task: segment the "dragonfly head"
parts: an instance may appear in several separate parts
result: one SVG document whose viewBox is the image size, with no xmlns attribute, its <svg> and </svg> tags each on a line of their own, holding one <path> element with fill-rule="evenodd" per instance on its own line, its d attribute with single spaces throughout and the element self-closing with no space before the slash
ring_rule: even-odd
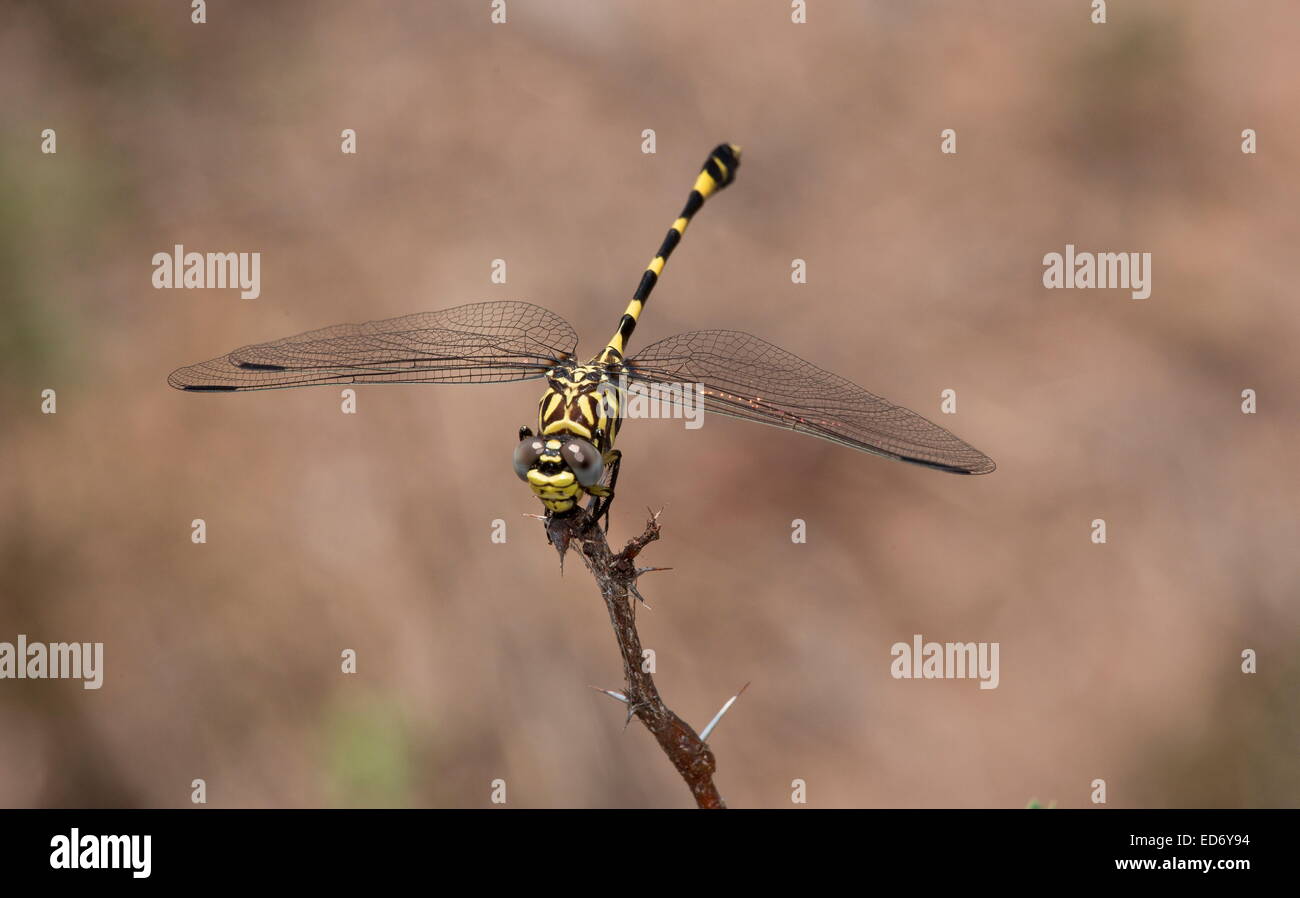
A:
<svg viewBox="0 0 1300 898">
<path fill-rule="evenodd" d="M 604 471 L 604 463 L 600 452 L 587 440 L 568 434 L 558 434 L 550 436 L 525 436 L 515 449 L 513 462 L 516 475 L 527 484 L 552 513 L 565 514 L 575 509 L 589 487 L 598 485 Z"/>
</svg>

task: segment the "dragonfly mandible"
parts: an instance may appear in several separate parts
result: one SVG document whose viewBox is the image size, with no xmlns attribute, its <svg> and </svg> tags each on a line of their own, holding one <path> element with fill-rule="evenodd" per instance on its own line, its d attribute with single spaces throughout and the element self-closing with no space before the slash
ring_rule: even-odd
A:
<svg viewBox="0 0 1300 898">
<path fill-rule="evenodd" d="M 627 388 L 634 383 L 658 391 L 671 402 L 686 402 L 702 394 L 705 411 L 791 430 L 865 452 L 959 474 L 984 474 L 995 469 L 993 460 L 935 423 L 748 333 L 726 330 L 699 330 L 659 340 L 628 360 L 623 353 L 665 265 L 696 213 L 712 195 L 732 183 L 740 163 L 741 148 L 723 143 L 710 153 L 681 211 L 646 269 L 613 335 L 600 353 L 584 364 L 576 357 L 577 334 L 565 320 L 540 306 L 518 301 L 483 302 L 367 323 L 340 325 L 238 349 L 209 361 L 177 369 L 168 378 L 169 385 L 186 391 L 231 392 L 319 385 L 390 383 L 496 383 L 546 378 L 547 388 L 540 400 L 537 428 L 522 427 L 514 454 L 514 470 L 545 505 L 547 517 L 573 514 L 588 495 L 591 522 L 608 515 L 622 457 L 614 443 L 625 416 Z"/>
</svg>

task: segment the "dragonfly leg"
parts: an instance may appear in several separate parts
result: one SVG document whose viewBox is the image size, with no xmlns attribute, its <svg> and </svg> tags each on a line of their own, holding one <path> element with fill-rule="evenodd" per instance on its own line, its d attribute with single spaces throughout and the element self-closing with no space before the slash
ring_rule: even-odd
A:
<svg viewBox="0 0 1300 898">
<path fill-rule="evenodd" d="M 587 490 L 595 499 L 589 509 L 591 514 L 590 519 L 593 523 L 598 522 L 601 516 L 605 517 L 605 529 L 608 530 L 610 509 L 614 496 L 614 490 L 617 482 L 621 461 L 621 450 L 614 449 L 606 454 L 605 461 L 609 475 L 609 484 L 593 487 Z"/>
<path fill-rule="evenodd" d="M 519 429 L 519 434 L 518 438 L 520 442 L 534 435 L 530 427 L 526 426 L 521 426 Z"/>
<path fill-rule="evenodd" d="M 609 507 L 612 502 L 620 468 L 622 455 L 620 450 L 612 449 L 607 455 L 605 460 L 610 471 L 609 495 L 606 501 L 604 511 L 606 518 L 606 530 L 608 526 Z"/>
</svg>

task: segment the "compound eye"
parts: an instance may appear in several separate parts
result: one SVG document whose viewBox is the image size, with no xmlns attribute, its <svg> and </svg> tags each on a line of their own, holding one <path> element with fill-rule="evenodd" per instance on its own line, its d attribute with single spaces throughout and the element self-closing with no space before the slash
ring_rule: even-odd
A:
<svg viewBox="0 0 1300 898">
<path fill-rule="evenodd" d="M 568 466 L 573 472 L 579 484 L 586 488 L 595 485 L 600 481 L 603 472 L 603 460 L 601 455 L 592 444 L 579 438 L 571 438 L 562 447 L 561 454 Z"/>
<path fill-rule="evenodd" d="M 520 479 L 526 481 L 528 472 L 538 461 L 545 450 L 545 442 L 537 437 L 529 437 L 520 442 L 514 451 L 513 462 L 515 472 Z"/>
</svg>

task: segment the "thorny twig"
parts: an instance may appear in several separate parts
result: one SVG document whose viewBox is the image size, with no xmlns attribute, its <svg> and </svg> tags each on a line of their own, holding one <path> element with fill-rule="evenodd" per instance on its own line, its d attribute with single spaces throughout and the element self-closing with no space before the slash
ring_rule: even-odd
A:
<svg viewBox="0 0 1300 898">
<path fill-rule="evenodd" d="M 650 674 L 642 669 L 642 648 L 635 621 L 636 581 L 640 575 L 656 568 L 636 568 L 635 558 L 651 542 L 659 538 L 658 513 L 652 513 L 642 534 L 634 538 L 618 553 L 613 553 L 600 526 L 589 526 L 587 514 L 551 518 L 546 524 L 548 537 L 562 556 L 569 547 L 576 546 L 587 568 L 596 580 L 606 604 L 623 660 L 625 687 L 622 693 L 600 689 L 628 706 L 628 720 L 636 716 L 652 734 L 690 789 L 699 808 L 725 808 L 725 804 L 712 779 L 717 765 L 712 751 L 692 728 L 665 705 Z"/>
</svg>

